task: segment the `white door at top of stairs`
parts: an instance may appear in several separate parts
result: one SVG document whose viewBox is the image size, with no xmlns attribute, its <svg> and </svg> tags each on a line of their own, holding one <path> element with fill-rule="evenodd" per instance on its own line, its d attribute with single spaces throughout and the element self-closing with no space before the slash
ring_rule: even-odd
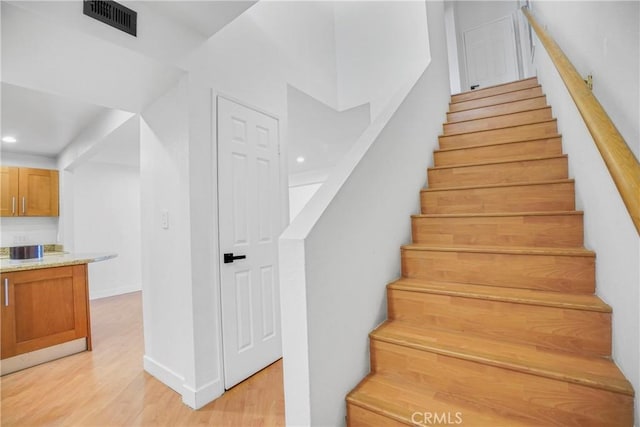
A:
<svg viewBox="0 0 640 427">
<path fill-rule="evenodd" d="M 515 34 L 512 16 L 509 15 L 497 20 L 463 32 L 463 42 L 466 65 L 468 86 L 462 91 L 485 87 L 518 80 L 519 76 Z"/>
</svg>

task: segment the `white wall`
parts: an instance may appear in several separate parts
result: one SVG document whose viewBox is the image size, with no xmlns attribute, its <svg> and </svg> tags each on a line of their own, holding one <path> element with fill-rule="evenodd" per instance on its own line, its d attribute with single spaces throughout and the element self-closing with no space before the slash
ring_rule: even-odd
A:
<svg viewBox="0 0 640 427">
<path fill-rule="evenodd" d="M 553 3 L 534 1 L 532 7 L 534 13 L 542 24 L 548 26 L 548 30 L 582 76 L 592 73 L 594 82 L 593 92 L 609 115 L 637 158 L 640 158 L 640 63 L 638 57 L 640 50 L 640 3 L 636 1 L 597 1 L 580 3 L 580 7 L 576 7 L 576 3 L 569 1 L 554 1 Z M 537 49 L 543 49 L 542 45 L 537 44 Z"/>
<path fill-rule="evenodd" d="M 420 74 L 428 62 L 429 55 L 428 38 L 425 23 L 425 2 L 411 1 L 338 2 L 334 2 L 335 14 L 335 32 L 337 65 L 339 106 L 341 110 L 354 107 L 369 102 L 371 106 L 371 117 L 375 118 L 406 81 L 413 80 Z"/>
<path fill-rule="evenodd" d="M 558 120 L 559 131 L 563 134 L 563 148 L 569 156 L 570 176 L 576 179 L 576 207 L 585 211 L 585 247 L 596 252 L 596 293 L 613 308 L 613 358 L 638 393 L 640 389 L 640 293 L 640 239 L 602 159 L 580 115 L 542 44 L 537 39 L 534 65 L 543 88 Z M 578 9 L 573 4 L 551 3 L 535 3 L 534 11 L 542 25 L 547 25 L 550 33 L 573 62 L 574 48 L 565 46 L 585 43 L 590 45 L 594 70 L 607 68 L 612 74 L 606 76 L 607 82 L 600 90 L 604 92 L 608 85 L 612 85 L 612 92 L 619 94 L 619 105 L 609 112 L 614 123 L 624 121 L 626 113 L 619 117 L 615 110 L 625 106 L 632 108 L 637 105 L 638 81 L 625 78 L 628 68 L 637 70 L 639 57 L 638 42 L 638 3 L 611 3 L 583 2 Z M 609 50 L 606 59 L 608 65 L 594 63 L 602 60 L 604 38 L 624 44 Z M 636 425 L 640 412 L 640 406 L 636 397 Z M 601 98 L 611 99 L 612 93 L 608 93 Z M 573 14 L 569 20 L 566 13 L 570 9 Z M 631 33 L 637 36 L 626 39 Z M 630 95 L 622 94 L 626 90 Z"/>
<path fill-rule="evenodd" d="M 450 88 L 452 94 L 461 93 L 460 71 L 459 66 L 458 48 L 456 27 L 455 18 L 454 2 L 448 1 L 445 4 L 445 21 L 446 39 L 448 56 Z"/>
<path fill-rule="evenodd" d="M 289 217 L 292 222 L 295 218 L 306 205 L 316 192 L 321 187 L 322 183 L 311 184 L 296 186 L 289 186 Z"/>
<path fill-rule="evenodd" d="M 98 163 L 90 161 L 75 169 L 73 193 L 67 197 L 73 197 L 74 205 L 74 251 L 80 253 L 113 252 L 118 254 L 117 258 L 104 262 L 91 264 L 89 268 L 89 297 L 93 299 L 141 290 L 140 213 L 140 169 L 110 164 Z"/>
<path fill-rule="evenodd" d="M 464 53 L 464 43 L 463 34 L 470 29 L 483 25 L 512 14 L 518 9 L 518 2 L 515 0 L 507 0 L 505 1 L 457 1 L 453 2 L 457 37 L 458 54 L 461 88 L 463 92 L 469 90 L 469 83 L 467 77 L 467 70 L 466 59 Z"/>
<path fill-rule="evenodd" d="M 140 127 L 141 161 L 140 169 L 141 185 L 143 315 L 145 334 L 144 369 L 181 394 L 184 402 L 194 408 L 199 408 L 223 393 L 218 273 L 217 268 L 217 232 L 216 207 L 214 203 L 216 162 L 213 135 L 215 112 L 212 108 L 212 91 L 186 75 L 179 83 L 147 109 L 142 115 Z M 168 213 L 169 228 L 161 228 L 161 214 L 165 209 Z"/>
<path fill-rule="evenodd" d="M 0 222 L 1 233 L 0 236 L 0 247 L 16 246 L 32 244 L 55 244 L 60 242 L 58 238 L 58 229 L 59 217 L 1 217 Z M 3 152 L 0 157 L 0 161 L 3 166 L 9 166 L 26 167 L 48 169 L 57 169 L 56 160 L 48 157 L 7 152 Z"/>
<path fill-rule="evenodd" d="M 449 99 L 449 86 L 444 24 L 443 2 L 427 2 L 431 63 L 415 84 L 409 84 L 375 120 L 296 219 L 280 238 L 281 284 L 286 419 L 288 425 L 344 425 L 345 395 L 369 372 L 368 333 L 385 318 L 385 285 L 400 275 L 399 246 L 410 241 L 409 215 L 419 212 L 419 191 L 424 185 L 432 151 L 436 146 Z"/>
</svg>

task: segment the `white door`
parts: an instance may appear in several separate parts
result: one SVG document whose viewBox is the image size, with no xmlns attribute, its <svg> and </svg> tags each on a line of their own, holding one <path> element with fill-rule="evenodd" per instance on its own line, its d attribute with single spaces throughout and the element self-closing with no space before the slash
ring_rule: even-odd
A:
<svg viewBox="0 0 640 427">
<path fill-rule="evenodd" d="M 514 81 L 519 78 L 516 45 L 513 21 L 511 15 L 498 20 L 464 32 L 463 37 L 464 47 L 467 69 L 467 82 L 469 86 L 462 90 L 469 90 Z"/>
<path fill-rule="evenodd" d="M 279 197 L 279 143 L 278 120 L 274 118 L 224 98 L 218 96 L 218 157 L 220 254 L 241 258 L 221 260 L 221 293 L 225 389 L 230 388 L 281 357 L 281 343 L 277 244 L 280 220 Z"/>
</svg>

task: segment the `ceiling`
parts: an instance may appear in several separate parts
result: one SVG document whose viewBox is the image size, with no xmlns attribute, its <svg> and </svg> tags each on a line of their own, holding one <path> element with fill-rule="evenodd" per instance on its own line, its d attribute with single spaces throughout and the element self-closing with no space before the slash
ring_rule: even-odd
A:
<svg viewBox="0 0 640 427">
<path fill-rule="evenodd" d="M 240 0 L 228 1 L 201 1 L 159 1 L 149 2 L 149 6 L 168 17 L 195 31 L 205 38 L 209 38 L 242 13 L 258 1 L 244 1 Z"/>
<path fill-rule="evenodd" d="M 119 33 L 99 22 L 94 22 L 77 13 L 78 0 L 74 2 L 42 2 L 2 1 L 2 47 L 1 136 L 14 135 L 19 141 L 14 144 L 2 143 L 2 152 L 13 152 L 55 157 L 81 132 L 109 110 L 114 109 L 138 113 L 172 85 L 185 72 L 174 61 L 182 54 L 210 37 L 256 2 L 252 1 L 159 1 L 138 3 L 146 33 L 140 33 L 137 39 Z M 118 138 L 110 138 L 114 148 L 100 151 L 95 160 L 132 166 L 139 163 L 137 146 L 130 143 L 135 134 L 132 126 L 123 126 Z"/>
<path fill-rule="evenodd" d="M 14 144 L 2 143 L 2 151 L 41 155 L 53 158 L 87 126 L 109 109 L 87 103 L 18 86 L 2 83 L 1 88 L 1 112 L 2 136 L 13 136 L 19 141 Z"/>
</svg>

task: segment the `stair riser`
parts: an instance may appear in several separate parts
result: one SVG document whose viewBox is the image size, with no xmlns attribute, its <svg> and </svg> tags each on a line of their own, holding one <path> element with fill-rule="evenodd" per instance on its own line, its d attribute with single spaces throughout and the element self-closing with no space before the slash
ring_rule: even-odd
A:
<svg viewBox="0 0 640 427">
<path fill-rule="evenodd" d="M 483 98 L 533 87 L 538 85 L 537 78 L 522 80 L 507 84 L 491 87 L 477 89 L 474 91 L 452 95 L 451 102 L 455 103 L 467 101 L 474 99 Z"/>
<path fill-rule="evenodd" d="M 489 97 L 468 101 L 450 104 L 449 112 L 457 112 L 462 111 L 510 102 L 542 96 L 543 94 L 541 86 L 531 88 Z"/>
<path fill-rule="evenodd" d="M 450 123 L 478 119 L 499 115 L 508 114 L 540 108 L 547 106 L 546 96 L 541 96 L 535 98 L 527 99 L 475 109 L 451 113 L 447 113 L 447 122 Z"/>
<path fill-rule="evenodd" d="M 555 120 L 550 121 L 523 125 L 506 128 L 455 135 L 444 135 L 439 137 L 439 145 L 440 149 L 448 149 L 469 147 L 483 145 L 517 141 L 524 140 L 539 139 L 552 137 L 557 135 L 557 124 Z"/>
<path fill-rule="evenodd" d="M 409 278 L 518 288 L 589 294 L 595 292 L 595 261 L 594 257 L 576 256 L 480 253 L 470 252 L 412 250 L 402 248 L 402 276 Z"/>
<path fill-rule="evenodd" d="M 396 376 L 414 383 L 423 383 L 442 391 L 457 394 L 460 398 L 491 407 L 503 414 L 510 414 L 519 417 L 534 416 L 538 425 L 590 426 L 633 426 L 633 398 L 626 395 L 492 366 L 484 363 L 475 362 L 379 341 L 372 339 L 371 344 L 371 363 L 373 372 Z M 491 392 L 487 392 L 489 385 Z"/>
<path fill-rule="evenodd" d="M 533 182 L 568 179 L 568 164 L 566 156 L 557 158 L 532 160 L 471 166 L 453 167 L 441 169 L 428 169 L 428 188 L 441 188 L 474 185 Z"/>
<path fill-rule="evenodd" d="M 534 247 L 583 247 L 583 215 L 542 215 L 538 216 L 528 215 L 526 216 L 462 217 L 432 218 L 416 217 L 412 218 L 412 234 L 414 243 L 419 243 L 441 245 L 475 245 L 517 247 L 529 246 Z"/>
<path fill-rule="evenodd" d="M 509 114 L 480 119 L 454 123 L 447 123 L 443 125 L 444 133 L 446 135 L 481 131 L 533 123 L 552 119 L 551 107 L 546 108 Z"/>
<path fill-rule="evenodd" d="M 560 211 L 571 211 L 575 209 L 574 183 L 570 182 L 535 185 L 529 185 L 451 190 L 433 191 L 421 191 L 421 199 L 422 213 L 428 214 L 453 213 L 484 213 L 507 212 L 537 212 Z"/>
<path fill-rule="evenodd" d="M 405 427 L 408 425 L 392 419 L 378 414 L 348 402 L 347 407 L 347 425 L 351 427 L 369 427 L 373 426 L 386 427 Z"/>
<path fill-rule="evenodd" d="M 517 160 L 535 157 L 540 157 L 558 155 L 562 154 L 561 137 L 503 144 L 473 147 L 453 150 L 451 151 L 438 151 L 434 152 L 434 162 L 435 166 L 443 166 L 505 160 Z"/>
<path fill-rule="evenodd" d="M 611 317 L 610 313 L 568 309 L 462 297 L 401 290 L 389 288 L 388 293 L 388 319 L 398 320 L 419 327 L 434 327 L 484 335 L 494 339 L 535 345 L 556 350 L 600 356 L 610 356 L 611 340 Z"/>
</svg>

